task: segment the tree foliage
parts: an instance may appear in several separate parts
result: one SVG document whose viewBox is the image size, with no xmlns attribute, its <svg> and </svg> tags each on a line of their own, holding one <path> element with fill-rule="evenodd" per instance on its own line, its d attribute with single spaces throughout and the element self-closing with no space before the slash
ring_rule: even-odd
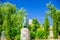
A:
<svg viewBox="0 0 60 40">
<path fill-rule="evenodd" d="M 49 34 L 49 30 L 50 26 L 49 23 L 48 14 L 46 14 L 46 15 L 43 26 L 44 26 L 45 36 L 46 40 L 48 38 Z"/>
<path fill-rule="evenodd" d="M 41 27 L 37 29 L 36 34 L 36 38 L 39 39 L 44 39 L 45 37 L 45 32 L 43 28 L 44 27 Z"/>
<path fill-rule="evenodd" d="M 0 40 L 1 40 L 1 35 L 2 29 L 3 21 L 2 10 L 1 12 L 2 8 L 1 10 L 2 4 L 0 4 Z"/>
<path fill-rule="evenodd" d="M 59 14 L 60 16 L 60 11 L 55 8 L 54 5 L 53 6 L 50 2 L 48 5 L 47 3 L 47 6 L 49 10 L 48 9 L 48 14 L 52 17 L 53 21 L 53 30 L 54 38 L 58 38 L 58 32 L 60 29 L 59 30 L 60 26 L 59 25 L 60 23 L 59 16 L 60 18 Z"/>
<path fill-rule="evenodd" d="M 2 25 L 3 32 L 4 31 L 5 31 L 6 39 L 9 40 L 14 40 L 17 35 L 20 35 L 20 30 L 22 27 L 22 20 L 26 13 L 26 12 L 23 8 L 19 9 L 16 8 L 16 6 L 7 2 L 8 3 L 3 3 L 1 9 L 0 7 L 1 11 L 0 9 L 0 16 L 1 14 L 0 19 L 0 25 Z M 0 5 L 1 7 L 1 3 Z M 1 30 L 1 26 L 0 28 Z M 2 21 L 2 19 L 3 19 L 3 20 Z M 0 32 L 1 32 L 1 31 L 0 30 Z M 0 33 L 0 35 L 1 35 L 1 34 Z M 20 39 L 20 38 L 19 37 L 19 39 Z"/>
<path fill-rule="evenodd" d="M 30 30 L 35 31 L 36 31 L 37 28 L 40 28 L 40 24 L 37 19 L 38 18 L 33 18 L 32 21 L 32 27 L 34 27 Z"/>
<path fill-rule="evenodd" d="M 30 32 L 30 36 L 31 40 L 35 40 L 36 36 L 36 32 L 39 27 L 40 29 L 40 24 L 37 19 L 38 18 L 34 18 L 32 19 L 32 23 L 33 24 L 29 25 Z"/>
</svg>

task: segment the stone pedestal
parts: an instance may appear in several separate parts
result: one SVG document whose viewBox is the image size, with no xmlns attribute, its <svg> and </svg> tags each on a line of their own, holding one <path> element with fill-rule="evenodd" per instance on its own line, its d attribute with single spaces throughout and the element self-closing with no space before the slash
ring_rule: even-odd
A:
<svg viewBox="0 0 60 40">
<path fill-rule="evenodd" d="M 30 34 L 28 28 L 22 28 L 21 31 L 21 40 L 30 40 Z"/>
</svg>

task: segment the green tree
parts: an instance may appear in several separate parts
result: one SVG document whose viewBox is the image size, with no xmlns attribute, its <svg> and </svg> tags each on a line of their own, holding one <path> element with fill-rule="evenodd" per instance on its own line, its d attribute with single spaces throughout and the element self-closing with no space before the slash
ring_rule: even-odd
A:
<svg viewBox="0 0 60 40">
<path fill-rule="evenodd" d="M 56 12 L 57 10 L 54 6 L 53 4 L 52 6 L 50 2 L 48 5 L 47 3 L 47 6 L 49 10 L 48 9 L 48 14 L 52 17 L 53 23 L 53 30 L 54 38 L 58 38 L 58 27 L 57 23 L 58 25 L 57 21 L 57 17 Z"/>
<path fill-rule="evenodd" d="M 38 28 L 36 32 L 36 38 L 39 39 L 44 39 L 45 37 L 45 33 L 43 29 L 44 28 Z"/>
<path fill-rule="evenodd" d="M 8 3 L 4 3 L 2 7 L 3 9 L 3 11 L 4 15 L 3 13 L 4 17 L 4 21 L 3 25 L 5 32 L 7 40 L 11 39 L 12 40 L 12 36 L 11 38 L 12 34 L 11 36 L 12 29 L 11 31 L 12 27 L 12 23 L 14 22 L 11 22 L 11 15 L 14 15 L 16 11 L 16 9 L 15 5 L 13 5 L 7 2 Z"/>
<path fill-rule="evenodd" d="M 59 36 L 60 34 L 60 10 L 57 10 L 56 13 L 57 17 L 56 15 L 57 19 L 57 24 Z"/>
<path fill-rule="evenodd" d="M 17 31 L 16 39 L 19 40 L 20 40 L 20 36 L 17 35 L 20 35 L 21 31 L 22 26 L 23 28 L 23 23 L 22 22 L 23 18 L 26 14 L 27 13 L 26 10 L 25 11 L 22 7 L 21 9 L 19 9 L 15 19 L 14 20 L 16 19 L 17 20 L 13 22 L 15 22 L 15 27 L 17 28 L 15 28 Z M 17 38 L 17 36 L 18 36 L 18 37 Z"/>
<path fill-rule="evenodd" d="M 26 13 L 26 11 L 22 8 L 18 10 L 17 10 L 16 6 L 7 2 L 8 3 L 3 3 L 2 9 L 3 13 L 4 22 L 3 23 L 3 29 L 5 32 L 5 33 L 7 40 L 14 40 L 18 34 L 19 35 L 20 35 L 20 30 L 22 27 L 22 20 Z M 19 37 L 17 38 L 21 39 Z"/>
<path fill-rule="evenodd" d="M 30 28 L 30 38 L 31 38 L 31 40 L 35 40 L 35 37 L 36 37 L 36 32 L 38 28 L 40 28 L 40 24 L 36 18 L 34 18 L 32 19 L 32 23 L 31 26 L 29 27 Z M 31 27 L 31 28 L 30 27 Z"/>
<path fill-rule="evenodd" d="M 3 20 L 2 11 L 1 10 L 2 4 L 0 4 L 0 40 L 1 40 L 1 34 L 2 30 Z"/>
<path fill-rule="evenodd" d="M 32 21 L 32 27 L 34 27 L 30 30 L 35 31 L 36 31 L 37 28 L 40 28 L 40 24 L 37 19 L 38 18 L 33 18 Z"/>
<path fill-rule="evenodd" d="M 48 15 L 46 13 L 46 15 L 43 26 L 44 26 L 45 36 L 46 40 L 48 38 L 49 34 L 49 27 L 50 29 L 49 22 Z"/>
</svg>

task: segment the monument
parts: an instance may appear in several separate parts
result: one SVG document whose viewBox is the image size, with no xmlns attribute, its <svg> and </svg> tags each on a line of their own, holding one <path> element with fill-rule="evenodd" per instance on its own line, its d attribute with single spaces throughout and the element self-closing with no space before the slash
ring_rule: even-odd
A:
<svg viewBox="0 0 60 40">
<path fill-rule="evenodd" d="M 28 20 L 26 15 L 23 19 L 23 28 L 21 30 L 21 40 L 30 40 L 29 28 L 28 30 L 27 26 L 28 28 Z"/>
</svg>

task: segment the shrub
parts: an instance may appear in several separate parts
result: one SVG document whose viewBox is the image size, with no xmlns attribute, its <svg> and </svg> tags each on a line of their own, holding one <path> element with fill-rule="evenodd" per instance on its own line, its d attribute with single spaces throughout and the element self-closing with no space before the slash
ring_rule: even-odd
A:
<svg viewBox="0 0 60 40">
<path fill-rule="evenodd" d="M 39 28 L 36 32 L 36 37 L 39 39 L 43 39 L 45 34 L 44 30 L 42 29 L 40 30 Z"/>
</svg>

